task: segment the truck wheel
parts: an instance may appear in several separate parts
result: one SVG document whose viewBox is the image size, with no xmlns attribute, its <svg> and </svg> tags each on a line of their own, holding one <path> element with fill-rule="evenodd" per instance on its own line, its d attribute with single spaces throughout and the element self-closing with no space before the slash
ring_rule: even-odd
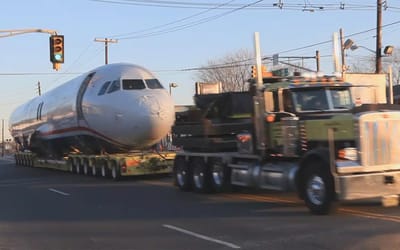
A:
<svg viewBox="0 0 400 250">
<path fill-rule="evenodd" d="M 207 193 L 211 192 L 211 174 L 208 167 L 203 158 L 196 157 L 191 162 L 192 170 L 193 168 L 192 175 L 192 179 L 193 187 L 196 192 L 203 193 Z"/>
<path fill-rule="evenodd" d="M 311 213 L 318 215 L 325 215 L 335 210 L 334 187 L 333 178 L 329 172 L 330 171 L 321 164 L 315 163 L 306 168 L 304 173 L 303 192 L 306 205 L 309 209 Z"/>
<path fill-rule="evenodd" d="M 184 157 L 180 156 L 177 156 L 174 161 L 174 167 L 173 171 L 174 175 L 175 183 L 182 191 L 187 191 L 191 190 L 192 186 L 191 179 L 190 169 Z"/>
<path fill-rule="evenodd" d="M 114 181 L 116 181 L 120 180 L 121 176 L 120 169 L 117 165 L 116 163 L 112 163 L 111 168 L 111 176 Z"/>
<path fill-rule="evenodd" d="M 230 185 L 230 177 L 229 179 L 230 173 L 230 169 L 223 163 L 221 159 L 220 159 L 215 158 L 210 160 L 209 165 L 210 172 L 211 176 L 211 185 L 213 190 L 217 192 L 221 192 L 227 190 Z"/>
</svg>

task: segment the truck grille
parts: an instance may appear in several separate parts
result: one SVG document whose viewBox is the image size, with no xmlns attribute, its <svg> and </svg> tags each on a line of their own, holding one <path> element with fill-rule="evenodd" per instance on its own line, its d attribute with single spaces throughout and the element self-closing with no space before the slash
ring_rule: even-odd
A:
<svg viewBox="0 0 400 250">
<path fill-rule="evenodd" d="M 400 114 L 393 112 L 376 112 L 372 113 L 364 114 L 359 117 L 359 133 L 360 135 L 359 139 L 360 151 L 359 151 L 361 163 L 364 166 L 371 166 L 400 163 Z"/>
</svg>

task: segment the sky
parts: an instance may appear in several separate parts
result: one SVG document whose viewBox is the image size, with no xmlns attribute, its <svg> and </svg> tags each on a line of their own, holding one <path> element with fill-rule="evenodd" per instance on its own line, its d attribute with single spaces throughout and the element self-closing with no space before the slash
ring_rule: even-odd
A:
<svg viewBox="0 0 400 250">
<path fill-rule="evenodd" d="M 159 0 L 138 1 L 134 0 L 15 0 L 2 2 L 0 21 L 0 81 L 2 88 L 0 95 L 0 118 L 5 120 L 5 138 L 10 138 L 7 131 L 9 116 L 16 107 L 38 95 L 37 85 L 39 81 L 42 94 L 79 75 L 105 64 L 104 43 L 93 41 L 97 38 L 117 39 L 118 42 L 109 44 L 108 63 L 126 62 L 140 65 L 152 71 L 167 90 L 170 83 L 175 83 L 179 86 L 171 90 L 176 105 L 185 105 L 192 104 L 195 83 L 198 79 L 198 71 L 190 69 L 206 66 L 209 60 L 218 59 L 242 49 L 254 52 L 254 32 L 259 32 L 261 53 L 265 57 L 277 54 L 282 57 L 304 56 L 309 57 L 315 56 L 315 51 L 319 49 L 321 56 L 321 67 L 325 74 L 333 74 L 332 43 L 333 33 L 338 33 L 341 28 L 346 39 L 350 38 L 358 45 L 375 51 L 376 35 L 376 9 L 377 1 L 363 0 L 320 1 L 308 0 L 301 1 L 275 0 L 256 1 L 252 0 L 179 0 L 175 1 Z M 400 47 L 400 0 L 387 0 L 382 13 L 382 46 L 389 45 Z M 59 71 L 54 71 L 49 60 L 49 34 L 36 32 L 10 36 L 5 31 L 27 29 L 53 30 L 65 37 L 65 62 Z M 346 62 L 363 64 L 371 55 L 371 51 L 361 48 L 354 51 L 346 51 Z M 304 60 L 304 66 L 315 70 L 315 60 Z"/>
</svg>

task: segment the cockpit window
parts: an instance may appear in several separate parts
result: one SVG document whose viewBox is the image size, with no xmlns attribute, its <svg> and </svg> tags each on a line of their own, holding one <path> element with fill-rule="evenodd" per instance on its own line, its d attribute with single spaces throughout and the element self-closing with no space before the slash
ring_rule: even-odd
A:
<svg viewBox="0 0 400 250">
<path fill-rule="evenodd" d="M 112 81 L 108 81 L 106 82 L 105 82 L 101 88 L 98 93 L 98 95 L 103 95 L 106 91 L 111 82 Z"/>
<path fill-rule="evenodd" d="M 147 85 L 148 88 L 151 89 L 162 89 L 163 87 L 159 81 L 157 80 L 159 79 L 145 79 L 145 81 Z"/>
<path fill-rule="evenodd" d="M 146 87 L 143 80 L 141 79 L 125 79 L 123 80 L 122 81 L 123 89 L 126 90 L 136 90 L 145 89 Z"/>
<path fill-rule="evenodd" d="M 107 92 L 108 93 L 110 93 L 120 90 L 120 81 L 118 80 L 114 80 L 111 84 Z"/>
</svg>

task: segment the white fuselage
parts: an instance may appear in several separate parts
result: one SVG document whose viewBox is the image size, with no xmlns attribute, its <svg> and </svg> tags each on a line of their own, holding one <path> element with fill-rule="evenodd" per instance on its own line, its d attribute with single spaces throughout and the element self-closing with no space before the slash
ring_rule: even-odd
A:
<svg viewBox="0 0 400 250">
<path fill-rule="evenodd" d="M 120 148 L 131 149 L 148 147 L 158 142 L 169 132 L 174 121 L 174 105 L 172 99 L 168 93 L 161 85 L 151 72 L 139 66 L 130 64 L 110 64 L 95 69 L 64 84 L 41 96 L 35 98 L 17 108 L 10 117 L 10 132 L 15 139 L 26 147 L 35 139 L 43 141 L 60 140 L 64 138 L 69 138 L 71 144 L 75 144 L 73 138 L 77 140 L 84 140 L 81 138 L 92 138 L 91 143 L 97 141 Z M 74 148 L 78 145 L 67 145 Z"/>
</svg>

